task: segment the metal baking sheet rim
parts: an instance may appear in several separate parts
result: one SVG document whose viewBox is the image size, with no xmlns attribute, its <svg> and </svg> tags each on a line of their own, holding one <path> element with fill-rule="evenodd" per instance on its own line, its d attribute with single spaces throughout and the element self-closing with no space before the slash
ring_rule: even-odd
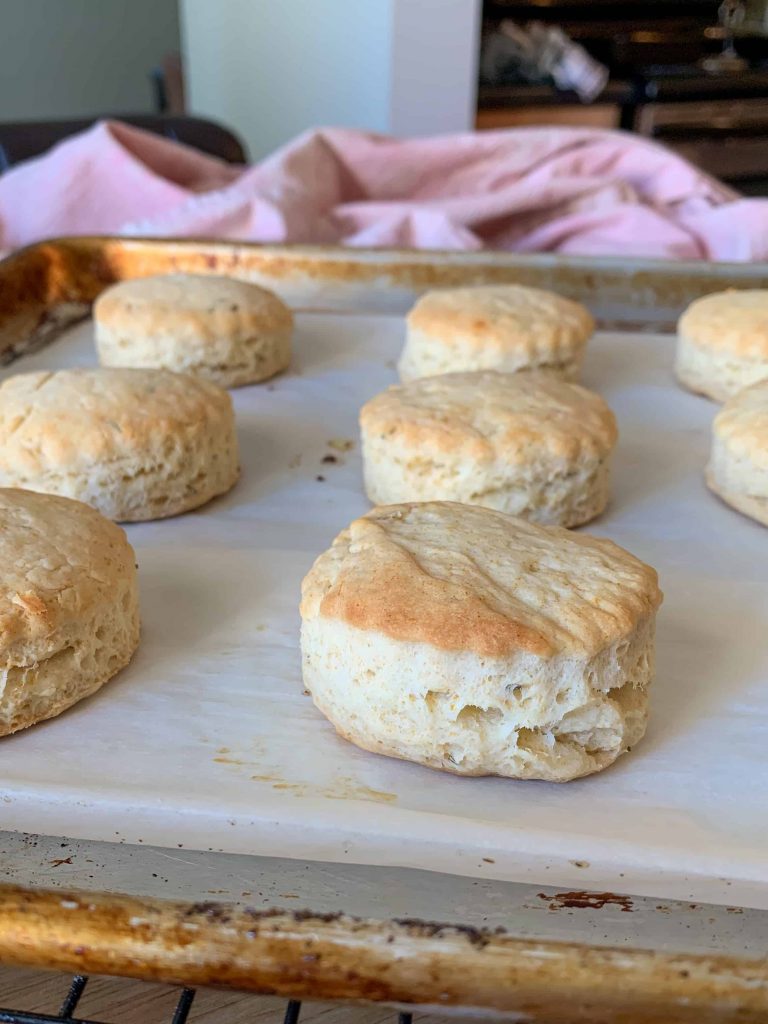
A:
<svg viewBox="0 0 768 1024">
<path fill-rule="evenodd" d="M 279 244 L 238 243 L 199 239 L 147 239 L 106 237 L 61 238 L 37 243 L 0 260 L 0 353 L 44 342 L 46 336 L 86 315 L 91 303 L 107 285 L 123 279 L 177 271 L 228 274 L 270 287 L 298 309 L 355 310 L 361 312 L 403 312 L 418 294 L 430 288 L 487 283 L 514 282 L 554 289 L 574 299 L 593 294 L 592 310 L 603 326 L 670 328 L 688 300 L 718 289 L 743 286 L 768 287 L 768 264 L 687 262 L 491 252 L 463 252 L 366 249 Z"/>
<path fill-rule="evenodd" d="M 253 921 L 233 921 L 231 909 L 213 904 L 171 904 L 146 900 L 122 901 L 111 896 L 32 892 L 0 886 L 0 961 L 161 979 L 192 984 L 219 984 L 234 988 L 341 999 L 366 999 L 500 1012 L 521 1020 L 610 1020 L 677 1021 L 764 1020 L 768 1011 L 768 966 L 764 958 L 688 957 L 638 950 L 617 950 L 479 935 L 441 925 L 315 918 L 311 915 L 267 914 L 275 929 L 253 928 Z M 8 356 L 45 341 L 60 328 L 82 317 L 104 286 L 121 278 L 177 269 L 238 273 L 276 288 L 295 304 L 336 309 L 359 308 L 361 294 L 371 297 L 371 284 L 381 285 L 381 306 L 374 300 L 368 308 L 401 309 L 425 287 L 493 280 L 515 280 L 557 288 L 565 294 L 604 283 L 618 322 L 633 324 L 629 307 L 645 311 L 652 326 L 669 325 L 685 298 L 717 288 L 749 284 L 768 286 L 768 266 L 758 265 L 626 263 L 509 255 L 326 251 L 299 247 L 233 245 L 213 242 L 106 239 L 62 239 L 27 248 L 0 262 L 0 352 Z M 115 928 L 116 917 L 128 913 L 129 930 Z M 604 303 L 595 313 L 603 319 L 612 315 Z M 199 929 L 194 942 L 189 939 L 187 924 Z M 377 956 L 384 946 L 392 956 Z"/>
<path fill-rule="evenodd" d="M 143 240 L 104 238 L 75 238 L 39 243 L 0 262 L 0 354 L 20 355 L 32 347 L 45 345 L 64 327 L 87 314 L 93 299 L 110 281 L 157 272 L 180 270 L 239 273 L 264 283 L 291 280 L 295 287 L 282 293 L 295 305 L 326 305 L 329 310 L 356 309 L 381 302 L 380 311 L 393 311 L 385 302 L 395 296 L 397 309 L 406 308 L 421 287 L 492 279 L 521 279 L 558 288 L 594 289 L 604 277 L 611 294 L 611 309 L 622 325 L 633 324 L 638 309 L 656 313 L 667 308 L 665 324 L 677 314 L 659 302 L 696 290 L 729 285 L 740 276 L 752 283 L 768 279 L 768 268 L 757 265 L 676 264 L 671 262 L 592 260 L 545 255 L 523 256 L 500 253 L 451 253 L 336 249 L 302 246 L 279 246 L 188 240 Z M 571 884 L 565 869 L 580 853 L 563 843 L 554 857 L 522 850 L 514 857 L 501 845 L 489 844 L 484 862 L 457 847 L 453 835 L 438 840 L 439 825 L 436 821 L 432 870 L 509 881 L 549 879 L 553 884 Z M 679 871 L 662 873 L 651 863 L 633 879 L 633 894 L 675 899 L 683 885 L 694 890 L 697 879 L 720 879 L 707 898 L 724 906 L 735 901 L 747 906 L 763 906 L 759 864 L 749 873 L 734 877 L 727 864 L 703 851 L 694 864 L 687 858 Z M 267 818 L 237 821 L 224 816 L 221 823 L 228 833 L 226 849 L 245 854 L 251 852 L 256 832 L 262 855 L 281 856 L 292 843 L 284 825 L 278 832 Z M 104 823 L 110 819 L 108 802 L 81 805 L 80 813 L 57 820 L 57 805 L 46 805 L 45 812 L 53 831 L 76 838 L 113 838 Z M 386 835 L 357 856 L 355 835 L 346 835 L 343 852 L 347 862 L 418 867 L 400 841 L 395 848 Z M 163 810 L 158 808 L 156 832 L 144 822 L 138 830 L 127 821 L 122 841 L 162 844 Z M 14 802 L 14 827 L 35 831 L 43 805 L 32 800 Z M 313 846 L 311 857 L 332 861 L 340 855 L 339 845 L 312 839 L 297 821 L 288 826 Z M 612 888 L 616 882 L 594 856 L 580 878 L 584 886 Z M 205 835 L 196 838 L 190 818 L 189 831 L 179 838 L 188 846 L 208 847 Z M 606 852 L 606 863 L 615 858 L 621 843 L 613 843 Z"/>
<path fill-rule="evenodd" d="M 73 892 L 25 890 L 0 886 L 0 962 L 88 973 L 120 975 L 187 985 L 204 985 L 292 997 L 384 1002 L 439 1011 L 456 1010 L 522 1021 L 645 1022 L 764 1022 L 768 1009 L 768 960 L 710 955 L 686 955 L 513 938 L 510 934 L 414 920 L 374 921 L 342 915 L 239 907 L 215 902 L 187 903 Z"/>
<path fill-rule="evenodd" d="M 625 262 L 545 255 L 525 256 L 502 253 L 448 253 L 246 244 L 197 240 L 155 240 L 111 238 L 68 238 L 39 243 L 0 261 L 0 352 L 20 355 L 26 350 L 31 332 L 36 344 L 44 345 L 62 327 L 85 315 L 95 295 L 111 281 L 149 273 L 182 270 L 237 272 L 266 283 L 290 282 L 283 292 L 293 303 L 360 309 L 364 299 L 386 311 L 393 297 L 400 309 L 423 287 L 490 279 L 522 279 L 561 288 L 594 288 L 602 281 L 611 293 L 610 302 L 622 323 L 639 311 L 673 313 L 660 300 L 739 282 L 768 283 L 768 266 L 753 264 L 683 264 L 654 261 Z M 506 879 L 520 878 L 519 864 L 501 863 L 503 857 L 491 857 L 496 863 L 475 864 L 447 841 L 435 858 L 435 870 Z M 694 878 L 698 875 L 722 876 L 723 886 L 718 900 L 725 904 L 734 900 L 727 887 L 735 880 L 748 887 L 754 878 L 727 878 L 727 867 L 702 854 L 701 864 L 689 864 L 672 878 Z M 268 823 L 252 823 L 243 830 L 242 852 L 248 852 L 247 832 L 258 826 L 262 842 L 275 843 L 274 854 L 284 849 L 285 835 L 268 838 Z M 664 883 L 649 865 L 649 887 L 636 886 L 636 894 L 665 896 Z M 593 863 L 584 877 L 585 884 L 601 884 L 600 864 Z M 89 831 L 101 812 L 96 804 L 88 809 Z M 60 830 L 80 837 L 72 820 L 62 823 Z M 381 842 L 380 863 L 390 863 L 391 851 Z M 557 881 L 557 865 L 551 861 L 542 863 Z M 350 837 L 347 856 L 354 863 L 354 837 Z M 321 860 L 330 856 L 319 844 L 317 854 Z M 34 812 L 30 808 L 28 824 L 34 830 Z M 408 853 L 399 848 L 399 859 Z M 141 836 L 150 843 L 154 836 Z"/>
</svg>

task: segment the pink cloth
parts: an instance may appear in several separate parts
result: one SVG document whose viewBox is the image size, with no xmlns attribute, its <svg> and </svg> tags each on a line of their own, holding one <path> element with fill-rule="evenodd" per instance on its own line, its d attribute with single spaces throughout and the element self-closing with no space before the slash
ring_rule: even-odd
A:
<svg viewBox="0 0 768 1024">
<path fill-rule="evenodd" d="M 0 177 L 0 248 L 10 248 L 63 234 L 110 233 L 151 236 L 214 236 L 218 238 L 428 248 L 477 249 L 693 259 L 760 260 L 768 258 L 768 200 L 745 199 L 660 146 L 629 134 L 574 128 L 536 128 L 403 140 L 342 129 L 317 130 L 303 135 L 261 163 L 247 168 L 234 167 L 184 146 L 117 122 L 103 122 Z"/>
</svg>

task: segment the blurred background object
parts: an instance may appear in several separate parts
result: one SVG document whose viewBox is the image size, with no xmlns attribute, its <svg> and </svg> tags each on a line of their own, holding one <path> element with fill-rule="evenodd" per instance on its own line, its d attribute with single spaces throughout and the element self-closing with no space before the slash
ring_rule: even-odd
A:
<svg viewBox="0 0 768 1024">
<path fill-rule="evenodd" d="M 657 140 L 747 194 L 768 195 L 768 0 L 365 0 L 90 0 L 3 0 L 0 42 L 0 122 L 44 121 L 126 115 L 133 119 L 154 113 L 179 117 L 190 113 L 229 127 L 253 160 L 260 160 L 297 135 L 319 125 L 341 125 L 404 137 L 539 125 L 621 128 Z M 40 129 L 38 150 L 53 138 L 49 126 Z"/>
<path fill-rule="evenodd" d="M 190 108 L 199 114 L 235 124 L 256 160 L 312 126 L 341 125 L 409 137 L 471 129 L 475 115 L 481 3 L 475 0 L 226 0 L 180 0 L 184 62 Z"/>
<path fill-rule="evenodd" d="M 750 195 L 768 194 L 768 0 L 365 0 L 98 0 L 3 0 L 3 31 L 0 35 L 0 122 L 192 113 L 227 126 L 243 139 L 250 158 L 258 161 L 303 131 L 321 125 L 340 125 L 407 137 L 464 131 L 544 125 L 622 128 L 663 142 L 682 156 Z"/>
<path fill-rule="evenodd" d="M 509 20 L 524 26 L 533 21 L 554 27 L 608 70 L 606 85 L 587 105 L 575 90 L 562 90 L 554 78 L 538 83 L 510 82 L 484 75 L 479 86 L 476 126 L 483 129 L 549 124 L 623 128 L 660 141 L 709 172 L 749 194 L 768 195 L 768 3 L 764 0 L 603 0 L 485 0 L 481 52 L 485 55 Z"/>
<path fill-rule="evenodd" d="M 152 76 L 155 87 L 155 101 L 158 112 L 179 115 L 184 114 L 186 110 L 186 94 L 181 56 L 179 52 L 170 52 L 165 55 L 160 66 L 154 70 Z"/>
<path fill-rule="evenodd" d="M 152 71 L 161 66 L 167 55 L 180 51 L 178 0 L 2 0 L 0 7 L 0 121 L 44 120 L 95 117 L 106 111 L 114 113 L 154 113 L 158 107 Z"/>
<path fill-rule="evenodd" d="M 245 163 L 246 155 L 242 142 L 233 131 L 204 119 L 187 116 L 180 44 L 178 0 L 2 0 L 0 42 L 0 172 L 42 153 L 60 141 L 89 127 L 97 118 L 114 117 L 233 163 Z"/>
<path fill-rule="evenodd" d="M 231 164 L 243 164 L 246 160 L 246 154 L 240 139 L 230 130 L 214 122 L 186 115 L 160 114 L 122 115 L 120 121 L 195 148 L 202 153 L 217 157 Z M 95 122 L 95 118 L 63 119 L 53 121 L 15 122 L 0 123 L 0 173 L 23 161 L 39 156 L 64 139 L 86 130 Z"/>
<path fill-rule="evenodd" d="M 597 99 L 607 84 L 609 75 L 607 67 L 591 57 L 583 47 L 573 41 L 556 26 L 548 26 L 537 20 L 522 26 L 506 18 L 485 36 L 481 52 L 480 81 L 492 84 L 548 84 L 560 91 L 573 90 L 584 103 Z"/>
<path fill-rule="evenodd" d="M 735 34 L 744 22 L 746 13 L 746 7 L 743 0 L 722 0 L 718 13 L 718 18 L 723 30 L 722 50 L 714 56 L 707 55 L 702 59 L 701 63 L 705 70 L 716 73 L 742 70 L 748 66 L 748 61 L 737 53 L 735 45 Z"/>
<path fill-rule="evenodd" d="M 536 125 L 561 125 L 620 128 L 658 139 L 711 173 L 750 193 L 768 195 L 768 0 L 536 0 L 366 0 L 292 0 L 288 3 L 254 4 L 247 0 L 181 0 L 182 43 L 190 108 L 200 113 L 236 124 L 254 158 L 265 155 L 293 135 L 315 124 L 341 124 L 403 136 Z"/>
</svg>

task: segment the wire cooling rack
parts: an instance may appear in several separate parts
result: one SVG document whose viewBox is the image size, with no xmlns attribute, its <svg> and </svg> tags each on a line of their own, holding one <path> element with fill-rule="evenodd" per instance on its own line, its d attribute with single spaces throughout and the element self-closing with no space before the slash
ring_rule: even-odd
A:
<svg viewBox="0 0 768 1024">
<path fill-rule="evenodd" d="M 71 981 L 69 989 L 62 1003 L 58 1014 L 53 1015 L 10 1009 L 0 1009 L 0 1024 L 48 1024 L 52 1022 L 59 1024 L 100 1024 L 100 1022 L 74 1017 L 75 1012 L 88 982 L 88 977 L 81 975 L 74 975 Z M 171 1020 L 171 1024 L 185 1024 L 193 1004 L 195 993 L 195 989 L 183 988 L 179 996 Z M 286 1011 L 284 1024 L 298 1024 L 300 1004 L 289 1004 Z"/>
<path fill-rule="evenodd" d="M 79 1002 L 89 980 L 85 975 L 74 975 L 71 981 L 69 989 L 62 1003 L 58 1014 L 52 1015 L 26 1011 L 0 1008 L 0 1024 L 103 1024 L 97 1021 L 74 1016 Z M 185 1024 L 193 1007 L 196 991 L 191 988 L 183 988 L 180 993 L 169 1024 Z M 299 1024 L 302 1003 L 297 1000 L 289 1000 L 286 1004 L 282 1024 Z M 412 1024 L 412 1013 L 396 1013 L 396 1024 Z"/>
</svg>

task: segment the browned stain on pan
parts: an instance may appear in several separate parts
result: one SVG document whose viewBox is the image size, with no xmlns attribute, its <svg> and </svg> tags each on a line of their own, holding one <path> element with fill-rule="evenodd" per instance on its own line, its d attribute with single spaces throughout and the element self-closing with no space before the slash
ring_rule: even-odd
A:
<svg viewBox="0 0 768 1024">
<path fill-rule="evenodd" d="M 567 908 L 580 909 L 602 909 L 607 906 L 618 906 L 622 912 L 632 912 L 633 904 L 631 897 L 608 892 L 571 891 L 552 894 L 542 893 L 537 894 L 538 898 L 549 903 L 549 909 L 554 911 Z"/>
<path fill-rule="evenodd" d="M 346 776 L 337 776 L 331 780 L 330 785 L 321 788 L 320 793 L 328 799 L 340 800 L 347 799 L 391 803 L 397 800 L 396 794 L 374 788 L 364 784 L 353 778 Z"/>
<path fill-rule="evenodd" d="M 276 776 L 258 775 L 251 779 L 262 781 L 272 781 L 272 789 L 290 792 L 297 796 L 315 798 L 321 797 L 332 800 L 357 800 L 390 803 L 397 801 L 397 794 L 376 789 L 356 782 L 350 779 L 339 778 L 334 780 L 330 786 L 321 787 L 302 782 L 290 782 L 280 779 Z"/>
<path fill-rule="evenodd" d="M 249 776 L 252 781 L 271 783 L 273 789 L 291 794 L 298 797 L 321 797 L 334 800 L 358 800 L 388 803 L 394 802 L 398 799 L 396 794 L 370 787 L 350 777 L 338 776 L 332 779 L 329 785 L 319 786 L 308 782 L 287 780 L 277 771 L 264 770 Z M 260 762 L 248 761 L 231 755 L 221 756 L 213 757 L 214 763 L 237 767 L 264 767 Z"/>
</svg>

